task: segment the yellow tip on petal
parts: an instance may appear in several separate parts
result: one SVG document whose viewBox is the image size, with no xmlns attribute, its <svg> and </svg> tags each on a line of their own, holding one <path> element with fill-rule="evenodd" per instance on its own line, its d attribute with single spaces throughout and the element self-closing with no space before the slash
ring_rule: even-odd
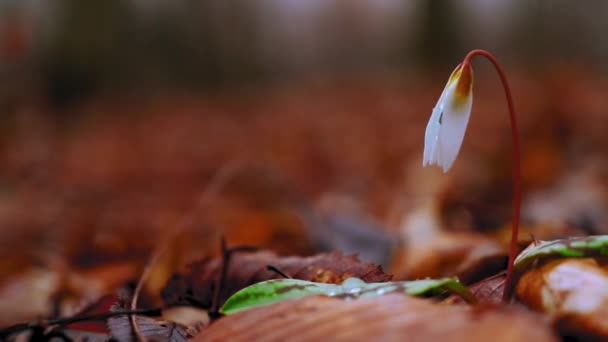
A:
<svg viewBox="0 0 608 342">
<path fill-rule="evenodd" d="M 458 82 L 456 86 L 456 94 L 464 97 L 468 97 L 472 89 L 473 83 L 473 72 L 471 67 L 469 63 L 462 65 L 461 63 L 461 68 L 460 77 L 458 78 Z"/>
<path fill-rule="evenodd" d="M 473 84 L 473 72 L 470 63 L 460 63 L 457 67 L 452 74 L 450 78 L 449 83 L 456 82 L 453 96 L 451 105 L 456 108 L 461 106 L 466 103 L 470 96 L 471 96 Z"/>
<path fill-rule="evenodd" d="M 461 64 L 458 64 L 451 74 L 448 80 L 447 85 L 449 85 L 455 82 L 457 82 L 460 77 L 462 71 L 463 63 L 459 63 Z"/>
</svg>

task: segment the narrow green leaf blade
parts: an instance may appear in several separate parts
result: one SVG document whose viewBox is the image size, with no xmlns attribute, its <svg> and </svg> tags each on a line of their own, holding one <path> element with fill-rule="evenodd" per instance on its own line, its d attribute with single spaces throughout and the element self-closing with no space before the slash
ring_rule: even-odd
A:
<svg viewBox="0 0 608 342">
<path fill-rule="evenodd" d="M 275 279 L 254 284 L 239 291 L 230 297 L 224 304 L 220 311 L 222 314 L 230 314 L 251 308 L 276 303 L 284 300 L 300 298 L 311 295 L 320 294 L 332 295 L 338 291 L 339 285 L 331 284 L 318 283 L 295 279 Z"/>
<path fill-rule="evenodd" d="M 523 270 L 535 261 L 544 258 L 573 257 L 589 257 L 604 256 L 608 255 L 608 235 L 599 235 L 597 236 L 575 237 L 550 241 L 542 241 L 536 245 L 526 248 L 523 252 L 519 254 L 515 261 L 515 266 L 517 270 Z"/>
<path fill-rule="evenodd" d="M 348 278 L 341 285 L 318 283 L 294 279 L 269 280 L 252 285 L 236 293 L 227 300 L 220 312 L 230 314 L 252 308 L 276 303 L 284 300 L 300 298 L 311 295 L 323 295 L 345 299 L 371 298 L 397 292 L 415 296 L 427 296 L 439 294 L 446 291 L 452 292 L 460 296 L 469 303 L 476 303 L 476 298 L 470 291 L 455 278 L 445 278 L 434 280 L 430 279 L 411 281 L 375 283 L 367 283 L 357 278 Z"/>
<path fill-rule="evenodd" d="M 412 281 L 406 282 L 406 293 L 415 296 L 432 295 L 447 291 L 451 292 L 461 297 L 467 302 L 472 304 L 477 302 L 475 295 L 464 285 L 455 278 L 443 278 L 435 280 L 433 279 Z"/>
</svg>

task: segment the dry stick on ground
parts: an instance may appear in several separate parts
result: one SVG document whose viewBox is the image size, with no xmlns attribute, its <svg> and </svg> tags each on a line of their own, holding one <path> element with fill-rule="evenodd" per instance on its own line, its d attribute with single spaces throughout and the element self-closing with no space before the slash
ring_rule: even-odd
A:
<svg viewBox="0 0 608 342">
<path fill-rule="evenodd" d="M 207 205 L 222 188 L 232 177 L 235 173 L 242 166 L 243 162 L 237 159 L 226 164 L 220 168 L 200 195 L 195 209 L 185 214 L 174 229 L 170 231 L 169 235 L 165 239 L 161 239 L 159 244 L 155 249 L 144 269 L 134 291 L 130 306 L 131 310 L 135 310 L 137 306 L 138 297 L 155 264 L 166 251 L 169 245 L 166 241 L 171 241 L 173 237 L 182 232 L 193 224 L 198 212 Z M 146 339 L 142 334 L 134 315 L 130 315 L 130 320 L 136 340 L 146 341 Z"/>
<path fill-rule="evenodd" d="M 219 302 L 221 290 L 225 284 L 229 268 L 230 261 L 233 253 L 243 251 L 255 251 L 259 248 L 252 246 L 236 246 L 228 248 L 224 236 L 221 239 L 221 253 L 222 257 L 221 262 L 221 270 L 215 285 L 213 297 L 211 306 L 209 310 L 209 317 L 213 319 L 220 317 L 219 308 Z"/>
<path fill-rule="evenodd" d="M 25 323 L 21 323 L 10 326 L 0 330 L 0 340 L 6 338 L 15 333 L 29 329 L 44 328 L 55 325 L 66 325 L 84 321 L 91 321 L 104 320 L 111 317 L 123 315 L 127 315 L 132 316 L 136 314 L 150 316 L 156 316 L 160 314 L 162 309 L 160 308 L 154 308 L 150 309 L 123 310 L 87 315 L 78 315 L 70 317 L 48 320 L 43 320 L 33 321 Z"/>
<path fill-rule="evenodd" d="M 267 265 L 267 270 L 274 272 L 278 274 L 284 278 L 287 279 L 291 279 L 293 278 L 289 276 L 283 272 L 283 271 L 276 267 L 272 265 Z"/>
</svg>

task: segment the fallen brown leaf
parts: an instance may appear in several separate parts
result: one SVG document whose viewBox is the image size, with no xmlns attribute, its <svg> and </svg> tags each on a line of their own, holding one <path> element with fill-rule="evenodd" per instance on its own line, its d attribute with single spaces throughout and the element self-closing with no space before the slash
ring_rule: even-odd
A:
<svg viewBox="0 0 608 342">
<path fill-rule="evenodd" d="M 423 239 L 419 238 L 403 239 L 410 242 L 398 252 L 390 271 L 395 274 L 398 279 L 414 279 L 428 277 L 438 277 L 458 275 L 464 277 L 466 282 L 478 280 L 485 275 L 493 273 L 501 269 L 502 260 L 505 254 L 504 250 L 493 240 L 477 233 L 461 232 L 456 233 L 450 232 L 437 232 Z M 477 266 L 488 266 L 485 270 Z"/>
<path fill-rule="evenodd" d="M 538 316 L 515 308 L 493 308 L 477 309 L 466 306 L 449 306 L 397 294 L 393 294 L 375 298 L 347 301 L 319 296 L 308 297 L 250 310 L 221 318 L 195 338 L 199 341 L 318 341 L 322 340 L 343 341 L 362 341 L 371 340 L 394 341 L 488 341 L 491 335 L 492 342 L 515 341 L 557 341 L 547 322 Z"/>
<path fill-rule="evenodd" d="M 498 245 L 489 243 L 483 243 L 471 250 L 457 268 L 456 275 L 460 281 L 466 284 L 473 282 L 479 281 L 502 270 L 506 269 L 507 259 L 506 251 Z"/>
<path fill-rule="evenodd" d="M 135 319 L 140 327 L 141 335 L 146 338 L 155 340 L 177 342 L 181 342 L 186 341 L 191 336 L 188 332 L 188 328 L 178 323 L 161 320 L 143 316 L 135 316 Z M 135 341 L 132 325 L 128 316 L 119 316 L 108 319 L 108 326 L 113 338 L 119 341 L 124 342 Z"/>
<path fill-rule="evenodd" d="M 524 273 L 516 287 L 517 297 L 523 302 L 536 310 L 551 313 L 556 320 L 556 327 L 562 332 L 568 335 L 572 334 L 582 337 L 592 336 L 608 339 L 608 322 L 606 318 L 608 314 L 608 271 L 602 268 L 595 259 L 587 258 L 564 258 L 547 262 Z"/>
<path fill-rule="evenodd" d="M 196 310 L 190 310 L 185 316 L 183 311 L 181 315 L 174 309 L 169 309 L 167 313 L 163 312 L 161 318 L 156 318 L 139 315 L 122 315 L 111 317 L 107 320 L 107 326 L 113 338 L 121 342 L 137 341 L 143 338 L 156 341 L 184 342 L 199 332 L 202 327 L 209 322 L 207 315 Z M 110 311 L 123 310 L 129 307 L 130 302 L 130 298 L 119 298 L 118 302 L 111 307 Z M 135 331 L 131 317 L 137 322 L 138 328 L 137 334 Z M 174 321 L 181 316 L 180 321 L 185 322 L 184 324 Z"/>
<path fill-rule="evenodd" d="M 22 274 L 13 276 L 0 287 L 0 325 L 10 324 L 20 321 L 32 320 L 38 317 L 47 317 L 53 315 L 53 309 L 57 310 L 56 314 L 63 316 L 69 316 L 73 315 L 82 309 L 83 305 L 87 305 L 95 302 L 105 294 L 114 291 L 120 284 L 126 282 L 136 271 L 136 263 L 126 261 L 109 263 L 81 270 L 64 267 L 34 268 L 25 269 Z"/>
<path fill-rule="evenodd" d="M 498 304 L 502 303 L 502 297 L 504 289 L 506 275 L 505 271 L 484 279 L 469 286 L 469 290 L 473 293 L 480 303 L 487 303 Z M 458 296 L 452 295 L 445 300 L 444 303 L 457 304 L 465 304 L 464 300 Z"/>
</svg>

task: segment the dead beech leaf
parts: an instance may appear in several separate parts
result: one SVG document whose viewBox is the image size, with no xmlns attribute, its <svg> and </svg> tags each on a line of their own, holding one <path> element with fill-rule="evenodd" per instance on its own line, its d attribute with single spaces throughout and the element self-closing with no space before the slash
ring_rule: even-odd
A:
<svg viewBox="0 0 608 342">
<path fill-rule="evenodd" d="M 506 276 L 505 271 L 492 276 L 468 286 L 471 293 L 473 293 L 480 303 L 486 303 L 498 304 L 502 303 L 502 296 L 503 294 Z M 459 296 L 452 295 L 442 302 L 452 304 L 460 304 L 465 303 L 465 301 Z"/>
<path fill-rule="evenodd" d="M 551 313 L 556 320 L 558 329 L 564 333 L 582 337 L 590 336 L 599 337 L 604 339 L 608 338 L 608 322 L 606 318 L 608 314 L 608 271 L 602 268 L 594 258 L 563 258 L 545 262 L 523 274 L 516 286 L 516 295 L 523 302 L 536 310 Z"/>
<path fill-rule="evenodd" d="M 82 305 L 95 302 L 105 294 L 113 291 L 122 283 L 128 280 L 135 269 L 133 262 L 113 262 L 83 270 L 72 269 L 65 265 L 44 268 L 38 267 L 26 268 L 21 274 L 12 276 L 0 286 L 0 325 L 4 325 L 52 315 L 53 305 L 58 305 L 61 316 L 70 316 L 82 309 Z"/>
<path fill-rule="evenodd" d="M 219 301 L 219 306 L 230 296 L 239 290 L 249 285 L 267 280 L 280 278 L 280 275 L 266 269 L 267 265 L 273 265 L 292 278 L 316 282 L 340 284 L 347 278 L 356 277 L 368 282 L 380 282 L 392 280 L 392 276 L 384 273 L 381 267 L 360 261 L 357 256 L 345 256 L 340 253 L 319 254 L 311 257 L 280 257 L 271 251 L 260 251 L 253 253 L 235 253 L 231 258 L 225 283 L 220 292 Z M 187 273 L 174 275 L 162 291 L 161 296 L 167 304 L 193 304 L 205 308 L 210 308 L 216 284 L 221 267 L 221 260 L 217 258 L 208 258 L 198 262 L 191 264 Z"/>
<path fill-rule="evenodd" d="M 475 248 L 472 249 L 458 267 L 456 275 L 459 280 L 464 283 L 469 283 L 482 280 L 486 277 L 495 274 L 500 271 L 506 269 L 506 266 L 508 257 L 504 249 L 497 245 L 489 243 L 484 243 Z"/>
<path fill-rule="evenodd" d="M 405 239 L 408 243 L 397 255 L 394 263 L 390 270 L 399 279 L 412 279 L 428 277 L 434 278 L 455 275 L 464 276 L 463 281 L 467 282 L 479 279 L 481 275 L 486 275 L 488 271 L 495 271 L 489 273 L 494 273 L 500 269 L 501 260 L 505 253 L 503 248 L 491 239 L 476 233 L 462 232 L 440 232 L 423 239 L 419 238 Z M 487 270 L 474 268 L 478 266 L 488 266 Z"/>
<path fill-rule="evenodd" d="M 434 278 L 458 275 L 466 283 L 478 280 L 489 274 L 497 272 L 496 266 L 500 266 L 501 255 L 506 255 L 506 249 L 492 238 L 481 233 L 469 231 L 452 231 L 448 230 L 440 215 L 440 204 L 437 199 L 429 199 L 424 203 L 409 212 L 401 220 L 400 225 L 401 240 L 405 242 L 400 245 L 394 258 L 390 270 L 399 279 L 412 279 L 428 277 Z M 489 268 L 478 270 L 475 265 L 481 265 Z"/>
<path fill-rule="evenodd" d="M 393 294 L 380 297 L 348 301 L 320 296 L 312 296 L 245 311 L 221 318 L 201 332 L 195 339 L 201 341 L 316 341 L 329 339 L 333 341 L 364 341 L 368 340 L 399 341 L 405 340 L 418 341 L 487 341 L 490 335 L 493 342 L 514 341 L 557 341 L 545 320 L 533 314 L 513 308 L 504 309 L 490 308 L 481 310 L 465 306 L 453 306 L 443 305 L 398 294 Z"/>
<path fill-rule="evenodd" d="M 497 304 L 502 302 L 502 298 L 505 284 L 506 276 L 506 272 L 501 273 L 493 276 L 471 285 L 469 288 L 471 291 L 480 301 L 485 302 L 495 303 Z"/>
<path fill-rule="evenodd" d="M 176 322 L 158 318 L 154 318 L 141 315 L 134 315 L 135 319 L 139 327 L 139 331 L 143 337 L 150 340 L 163 342 L 167 341 L 172 342 L 184 342 L 198 333 L 202 327 L 206 323 L 201 315 L 196 316 L 203 321 L 196 321 L 188 320 L 189 325 L 180 324 Z M 128 315 L 110 317 L 107 321 L 107 326 L 113 338 L 121 342 L 129 342 L 137 340 L 134 332 L 132 323 Z M 112 306 L 111 311 L 122 309 L 126 309 L 131 301 L 120 297 L 118 302 Z"/>
<path fill-rule="evenodd" d="M 157 341 L 183 342 L 192 337 L 188 332 L 188 328 L 178 323 L 160 320 L 143 316 L 136 316 L 135 318 L 140 328 L 141 334 L 145 337 Z M 108 318 L 108 327 L 113 338 L 121 342 L 126 342 L 135 341 L 132 326 L 128 316 L 127 315 Z"/>
</svg>

